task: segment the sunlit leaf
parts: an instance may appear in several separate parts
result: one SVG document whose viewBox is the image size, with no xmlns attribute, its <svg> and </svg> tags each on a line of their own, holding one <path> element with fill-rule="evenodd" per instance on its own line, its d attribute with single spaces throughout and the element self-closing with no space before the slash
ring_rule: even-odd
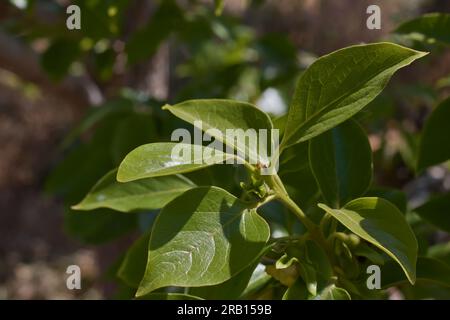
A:
<svg viewBox="0 0 450 320">
<path fill-rule="evenodd" d="M 336 126 L 351 117 L 363 108 L 377 96 L 387 84 L 392 75 L 399 69 L 408 65 L 426 54 L 391 43 L 377 43 L 365 45 L 358 45 L 345 48 L 324 56 L 315 61 L 300 77 L 289 113 L 282 144 L 283 147 L 308 140 Z"/>
<path fill-rule="evenodd" d="M 270 233 L 267 223 L 257 214 L 255 209 L 242 202 L 224 190 L 216 187 L 203 187 L 190 190 L 180 196 L 164 207 L 154 225 L 150 241 L 147 265 L 144 277 L 137 292 L 138 297 L 162 287 L 170 286 L 193 287 L 213 285 L 222 283 L 236 275 L 254 262 L 263 249 L 269 237 Z"/>
</svg>

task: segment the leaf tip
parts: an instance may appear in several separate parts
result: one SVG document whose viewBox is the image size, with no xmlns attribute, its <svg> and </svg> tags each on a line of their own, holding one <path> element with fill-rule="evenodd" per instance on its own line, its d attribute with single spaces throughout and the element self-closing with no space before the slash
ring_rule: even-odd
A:
<svg viewBox="0 0 450 320">
<path fill-rule="evenodd" d="M 71 209 L 74 210 L 82 210 L 82 205 L 81 207 L 82 202 L 79 203 L 75 205 L 73 205 L 69 208 Z"/>
<path fill-rule="evenodd" d="M 171 106 L 170 104 L 166 104 L 160 109 L 165 110 L 169 110 Z"/>
<path fill-rule="evenodd" d="M 407 276 L 408 280 L 411 284 L 411 285 L 415 285 L 416 281 L 416 273 L 414 269 L 411 273 L 407 272 Z"/>
<path fill-rule="evenodd" d="M 121 183 L 129 182 L 129 181 L 126 176 L 126 175 L 123 174 L 123 170 L 120 169 L 120 166 L 116 176 L 116 180 Z"/>
<path fill-rule="evenodd" d="M 418 55 L 418 58 L 421 58 L 430 54 L 430 52 L 426 51 L 416 51 Z"/>
<path fill-rule="evenodd" d="M 157 288 L 150 289 L 141 285 L 140 285 L 137 290 L 135 294 L 135 298 L 141 298 L 145 296 L 152 291 L 156 289 Z"/>
</svg>

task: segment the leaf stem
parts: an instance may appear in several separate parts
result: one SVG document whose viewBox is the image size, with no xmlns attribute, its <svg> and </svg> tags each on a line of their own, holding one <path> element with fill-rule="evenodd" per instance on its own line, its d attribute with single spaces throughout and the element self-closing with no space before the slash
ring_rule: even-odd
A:
<svg viewBox="0 0 450 320">
<path fill-rule="evenodd" d="M 297 205 L 288 195 L 277 194 L 277 199 L 278 199 L 295 214 L 302 224 L 306 227 L 309 232 L 313 233 L 317 230 L 317 226 L 313 223 Z"/>
</svg>

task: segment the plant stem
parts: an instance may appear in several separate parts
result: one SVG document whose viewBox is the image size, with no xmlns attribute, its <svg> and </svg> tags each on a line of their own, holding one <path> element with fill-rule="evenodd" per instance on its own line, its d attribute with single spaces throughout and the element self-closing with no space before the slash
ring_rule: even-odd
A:
<svg viewBox="0 0 450 320">
<path fill-rule="evenodd" d="M 278 199 L 292 212 L 293 212 L 303 225 L 305 226 L 309 233 L 311 238 L 319 244 L 325 251 L 331 264 L 331 265 L 335 265 L 335 258 L 332 249 L 329 245 L 322 232 L 319 226 L 309 219 L 299 206 L 290 198 L 281 180 L 277 175 L 271 176 L 271 178 L 266 180 L 270 188 L 271 187 L 275 194 L 277 199 Z"/>
<path fill-rule="evenodd" d="M 289 196 L 277 194 L 277 198 L 291 210 L 297 217 L 300 221 L 307 229 L 309 232 L 314 233 L 317 228 L 317 227 L 305 214 Z"/>
</svg>

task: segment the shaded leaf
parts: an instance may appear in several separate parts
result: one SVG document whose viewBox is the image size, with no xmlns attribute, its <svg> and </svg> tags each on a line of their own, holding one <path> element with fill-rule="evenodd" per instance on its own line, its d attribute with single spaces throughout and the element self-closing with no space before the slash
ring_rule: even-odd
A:
<svg viewBox="0 0 450 320">
<path fill-rule="evenodd" d="M 417 283 L 426 283 L 430 282 L 445 286 L 450 287 L 450 266 L 449 266 L 443 262 L 433 258 L 419 257 L 417 261 Z M 381 282 L 382 288 L 385 288 L 397 285 L 408 281 L 404 278 L 402 270 L 398 266 L 398 265 L 388 261 L 381 269 Z"/>
<path fill-rule="evenodd" d="M 307 300 L 309 296 L 309 295 L 306 284 L 305 283 L 301 278 L 298 278 L 295 283 L 288 288 L 285 292 L 282 298 L 282 300 Z"/>
<path fill-rule="evenodd" d="M 335 128 L 326 132 L 310 141 L 309 150 L 310 165 L 319 187 L 323 196 L 329 204 L 335 208 L 339 208 L 350 200 L 361 196 L 365 193 L 371 182 L 372 178 L 372 155 L 370 145 L 366 135 L 362 128 L 355 121 L 348 121 Z"/>
<path fill-rule="evenodd" d="M 294 172 L 296 172 L 306 168 L 309 170 L 309 150 L 308 142 L 300 143 L 286 149 L 282 154 L 280 160 L 280 176 Z"/>
<path fill-rule="evenodd" d="M 133 213 L 125 215 L 109 209 L 102 208 L 86 213 L 82 213 L 75 211 L 69 210 L 65 212 L 64 223 L 64 228 L 67 233 L 74 238 L 86 243 L 95 244 L 99 244 L 107 242 L 117 238 L 137 228 L 137 215 Z"/>
<path fill-rule="evenodd" d="M 135 241 L 128 250 L 120 267 L 117 273 L 117 276 L 124 281 L 133 288 L 137 288 L 144 275 L 147 260 L 148 248 L 150 236 L 150 232 L 147 232 Z"/>
<path fill-rule="evenodd" d="M 421 138 L 418 155 L 417 171 L 420 171 L 430 166 L 435 165 L 450 159 L 450 133 L 450 127 L 448 124 L 450 120 L 450 98 L 440 103 L 427 119 L 423 131 Z"/>
<path fill-rule="evenodd" d="M 414 210 L 420 217 L 429 222 L 438 228 L 442 230 L 446 231 L 450 233 L 450 193 L 438 196 L 431 199 L 427 202 Z"/>
<path fill-rule="evenodd" d="M 120 120 L 113 134 L 111 145 L 112 156 L 115 163 L 120 163 L 129 152 L 141 145 L 152 142 L 152 138 L 156 136 L 156 132 L 152 115 L 142 114 L 133 114 Z"/>
<path fill-rule="evenodd" d="M 359 198 L 348 203 L 341 209 L 331 209 L 322 203 L 318 206 L 329 213 L 351 231 L 360 237 L 384 251 L 400 265 L 411 283 L 415 283 L 416 271 L 416 265 L 418 246 L 417 241 L 410 227 L 407 223 L 402 213 L 392 204 L 386 200 L 379 198 Z"/>
</svg>

